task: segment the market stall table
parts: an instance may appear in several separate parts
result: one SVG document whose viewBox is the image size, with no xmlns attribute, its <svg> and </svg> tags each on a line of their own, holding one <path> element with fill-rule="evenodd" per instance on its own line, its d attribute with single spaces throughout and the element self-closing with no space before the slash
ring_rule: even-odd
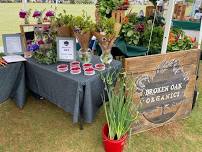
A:
<svg viewBox="0 0 202 152">
<path fill-rule="evenodd" d="M 85 122 L 90 123 L 92 122 L 98 109 L 102 104 L 102 98 L 101 96 L 104 91 L 104 86 L 100 76 L 99 72 L 96 72 L 96 75 L 92 76 L 85 76 L 82 70 L 81 74 L 74 75 L 69 72 L 61 73 L 57 72 L 57 65 L 60 64 L 46 65 L 37 63 L 34 59 L 30 59 L 26 62 L 26 66 L 27 84 L 28 88 L 35 93 L 47 99 L 51 102 L 55 104 L 59 107 L 63 109 L 67 112 L 70 112 L 73 116 L 73 122 L 75 123 L 79 122 L 80 118 L 85 120 Z M 121 62 L 113 60 L 111 64 L 111 67 L 104 71 L 104 73 L 108 71 L 116 70 L 120 70 L 122 66 Z M 95 64 L 100 62 L 99 58 L 93 55 L 92 63 Z"/>
<path fill-rule="evenodd" d="M 17 63 L 7 64 L 6 67 L 0 67 L 0 103 L 4 102 L 5 101 L 9 98 L 15 99 L 14 100 L 16 104 L 19 108 L 23 108 L 23 107 L 25 103 L 26 96 L 25 83 L 25 75 L 24 64 L 23 62 L 19 62 Z"/>
</svg>

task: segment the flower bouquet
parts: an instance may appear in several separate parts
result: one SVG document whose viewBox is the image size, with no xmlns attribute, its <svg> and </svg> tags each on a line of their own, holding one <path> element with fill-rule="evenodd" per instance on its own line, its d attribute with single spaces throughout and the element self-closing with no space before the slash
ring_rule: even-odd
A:
<svg viewBox="0 0 202 152">
<path fill-rule="evenodd" d="M 24 19 L 24 24 L 29 24 L 29 17 L 31 13 L 31 9 L 27 10 L 29 11 L 24 10 L 20 10 L 19 15 L 20 18 Z"/>
<path fill-rule="evenodd" d="M 40 29 L 36 29 L 35 34 L 35 38 L 34 45 L 31 46 L 31 49 L 37 49 L 33 51 L 33 58 L 35 58 L 38 63 L 47 64 L 51 64 L 56 63 L 57 59 L 56 44 L 55 38 L 55 34 L 50 27 L 48 29 L 48 26 L 43 26 L 43 28 L 39 30 Z"/>
<path fill-rule="evenodd" d="M 93 33 L 94 35 L 97 39 L 102 50 L 102 55 L 100 57 L 101 62 L 107 65 L 108 65 L 112 62 L 113 58 L 111 54 L 111 50 L 114 43 L 116 39 L 119 34 L 121 28 L 121 24 L 117 23 L 111 18 L 110 19 L 106 18 L 101 18 L 97 24 L 96 23 L 94 31 Z"/>
<path fill-rule="evenodd" d="M 42 11 L 35 10 L 32 16 L 33 17 L 37 19 L 37 24 L 42 24 L 42 17 L 44 10 Z"/>
<path fill-rule="evenodd" d="M 65 10 L 64 9 L 62 14 L 61 12 L 55 19 L 53 23 L 52 21 L 52 28 L 55 29 L 55 30 L 57 34 L 57 36 L 62 37 L 72 37 L 73 34 L 72 33 L 71 25 L 73 21 L 71 20 L 73 20 L 73 16 L 68 14 L 67 14 Z"/>
<path fill-rule="evenodd" d="M 80 45 L 81 49 L 80 48 L 78 55 L 79 53 L 79 58 L 82 63 L 89 63 L 91 61 L 92 53 L 90 49 L 89 48 L 89 41 L 91 40 L 92 34 L 91 30 L 93 27 L 93 23 L 90 17 L 84 12 L 83 12 L 82 16 L 78 16 L 74 17 L 72 26 L 74 35 L 77 39 Z"/>
</svg>

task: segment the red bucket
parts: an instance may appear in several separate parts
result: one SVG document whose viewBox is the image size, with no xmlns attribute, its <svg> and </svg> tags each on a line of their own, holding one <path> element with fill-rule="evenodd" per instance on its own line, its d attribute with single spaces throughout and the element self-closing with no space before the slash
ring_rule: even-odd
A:
<svg viewBox="0 0 202 152">
<path fill-rule="evenodd" d="M 108 130 L 108 126 L 109 125 L 105 124 L 102 130 L 103 145 L 104 145 L 105 152 L 122 152 L 124 147 L 125 142 L 126 144 L 127 134 L 124 136 L 119 140 L 111 140 L 108 138 L 109 128 Z"/>
</svg>

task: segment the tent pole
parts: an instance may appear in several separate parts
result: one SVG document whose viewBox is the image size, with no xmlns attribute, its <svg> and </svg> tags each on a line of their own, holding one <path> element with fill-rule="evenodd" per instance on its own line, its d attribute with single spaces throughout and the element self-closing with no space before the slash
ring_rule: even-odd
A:
<svg viewBox="0 0 202 152">
<path fill-rule="evenodd" d="M 171 26 L 173 13 L 174 12 L 175 0 L 169 0 L 169 4 L 167 14 L 165 28 L 164 32 L 163 41 L 162 45 L 161 54 L 165 54 L 167 49 L 167 47 L 169 36 Z"/>
<path fill-rule="evenodd" d="M 26 7 L 27 1 L 28 0 L 22 0 L 23 6 L 23 10 L 26 10 L 27 6 Z"/>
<path fill-rule="evenodd" d="M 201 45 L 202 37 L 202 19 L 200 22 L 200 29 L 199 38 L 198 45 L 198 49 L 201 49 Z"/>
</svg>

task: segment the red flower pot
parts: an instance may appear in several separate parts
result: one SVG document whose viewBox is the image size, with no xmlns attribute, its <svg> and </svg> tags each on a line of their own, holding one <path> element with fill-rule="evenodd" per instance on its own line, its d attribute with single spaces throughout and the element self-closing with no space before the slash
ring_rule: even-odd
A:
<svg viewBox="0 0 202 152">
<path fill-rule="evenodd" d="M 109 125 L 105 124 L 102 130 L 103 145 L 104 145 L 105 152 L 122 152 L 124 147 L 125 142 L 126 144 L 127 134 L 124 136 L 119 140 L 111 140 L 108 138 L 109 128 L 108 130 L 108 126 Z"/>
</svg>

